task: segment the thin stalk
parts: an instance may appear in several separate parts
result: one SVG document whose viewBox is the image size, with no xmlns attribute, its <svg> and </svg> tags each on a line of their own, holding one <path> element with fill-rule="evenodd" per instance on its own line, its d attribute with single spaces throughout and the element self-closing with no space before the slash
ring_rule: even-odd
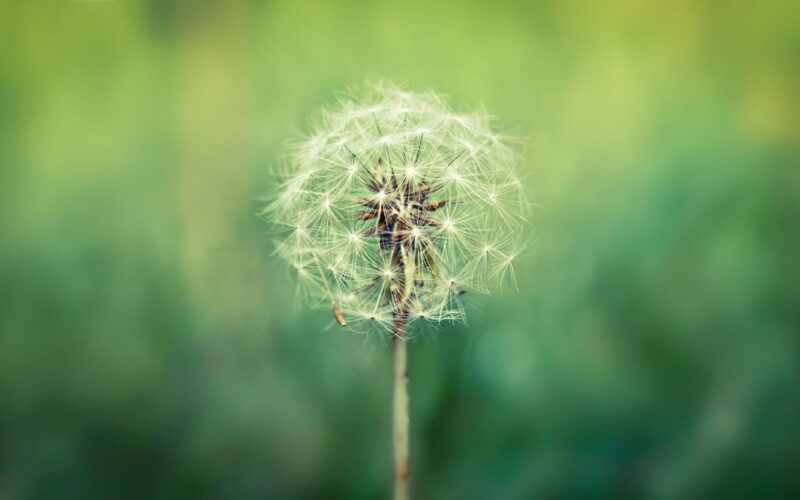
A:
<svg viewBox="0 0 800 500">
<path fill-rule="evenodd" d="M 394 462 L 394 500 L 408 500 L 409 496 L 408 480 L 409 476 L 409 417 L 408 412 L 409 400 L 407 383 L 408 379 L 407 368 L 407 352 L 406 317 L 404 313 L 395 314 L 393 325 L 393 440 Z"/>
</svg>

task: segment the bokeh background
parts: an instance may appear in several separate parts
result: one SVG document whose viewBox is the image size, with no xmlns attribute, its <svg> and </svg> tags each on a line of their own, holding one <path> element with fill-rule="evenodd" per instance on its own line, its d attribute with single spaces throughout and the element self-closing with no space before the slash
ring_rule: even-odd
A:
<svg viewBox="0 0 800 500">
<path fill-rule="evenodd" d="M 296 302 L 290 275 L 274 257 L 268 226 L 256 216 L 286 142 L 302 134 L 315 110 L 334 101 L 334 92 L 380 77 L 448 94 L 457 110 L 485 105 L 503 130 L 527 140 L 520 150 L 528 192 L 537 205 L 529 228 L 532 246 L 517 268 L 517 288 L 480 301 L 465 325 L 447 325 L 419 336 L 410 349 L 413 488 L 420 499 L 649 498 L 800 498 L 800 230 L 800 9 L 796 2 L 634 1 L 449 2 L 177 1 L 0 1 L 0 499 L 204 499 L 387 498 L 390 491 L 390 350 L 385 343 L 333 328 L 330 314 Z"/>
</svg>

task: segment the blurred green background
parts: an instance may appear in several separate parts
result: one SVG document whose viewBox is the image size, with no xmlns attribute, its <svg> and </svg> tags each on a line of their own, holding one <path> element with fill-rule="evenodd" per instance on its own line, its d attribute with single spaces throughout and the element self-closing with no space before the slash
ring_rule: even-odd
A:
<svg viewBox="0 0 800 500">
<path fill-rule="evenodd" d="M 420 499 L 633 498 L 800 498 L 800 230 L 800 8 L 796 2 L 627 1 L 460 2 L 162 1 L 3 1 L 0 9 L 0 499 L 202 499 L 387 498 L 390 491 L 390 348 L 331 327 L 330 313 L 295 303 L 290 275 L 272 253 L 268 227 L 255 216 L 286 141 L 302 134 L 315 110 L 334 101 L 334 92 L 379 77 L 448 94 L 457 110 L 483 104 L 509 133 L 526 138 L 522 164 L 529 194 L 538 205 L 531 222 L 531 249 L 516 271 L 520 291 L 508 289 L 471 310 L 468 327 L 452 324 L 420 337 L 410 348 L 413 488 Z"/>
</svg>

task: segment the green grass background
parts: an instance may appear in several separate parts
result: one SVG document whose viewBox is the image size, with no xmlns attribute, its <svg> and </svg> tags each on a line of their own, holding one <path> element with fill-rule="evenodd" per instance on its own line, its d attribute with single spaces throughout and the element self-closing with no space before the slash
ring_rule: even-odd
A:
<svg viewBox="0 0 800 500">
<path fill-rule="evenodd" d="M 528 192 L 537 205 L 529 230 L 532 246 L 517 268 L 518 291 L 509 288 L 470 311 L 469 325 L 447 325 L 421 336 L 410 348 L 413 489 L 420 499 L 648 498 L 797 498 L 800 494 L 800 235 L 800 10 L 796 2 L 634 1 L 451 2 L 193 1 L 0 1 L 0 499 L 138 499 L 387 498 L 390 491 L 390 349 L 332 327 L 330 314 L 296 302 L 290 275 L 272 254 L 268 227 L 255 217 L 286 140 L 299 137 L 315 110 L 334 101 L 334 92 L 379 77 L 448 94 L 458 110 L 485 105 L 505 131 L 527 139 L 521 154 Z"/>
</svg>

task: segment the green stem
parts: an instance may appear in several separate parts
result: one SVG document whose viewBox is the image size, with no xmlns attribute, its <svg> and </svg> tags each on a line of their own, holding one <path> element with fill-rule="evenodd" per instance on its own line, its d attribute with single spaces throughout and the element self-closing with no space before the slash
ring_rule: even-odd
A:
<svg viewBox="0 0 800 500">
<path fill-rule="evenodd" d="M 394 500 L 409 500 L 408 480 L 409 476 L 409 421 L 408 410 L 409 402 L 408 391 L 406 322 L 406 317 L 404 313 L 400 313 L 395 316 L 393 323 L 393 440 L 394 462 Z"/>
</svg>

